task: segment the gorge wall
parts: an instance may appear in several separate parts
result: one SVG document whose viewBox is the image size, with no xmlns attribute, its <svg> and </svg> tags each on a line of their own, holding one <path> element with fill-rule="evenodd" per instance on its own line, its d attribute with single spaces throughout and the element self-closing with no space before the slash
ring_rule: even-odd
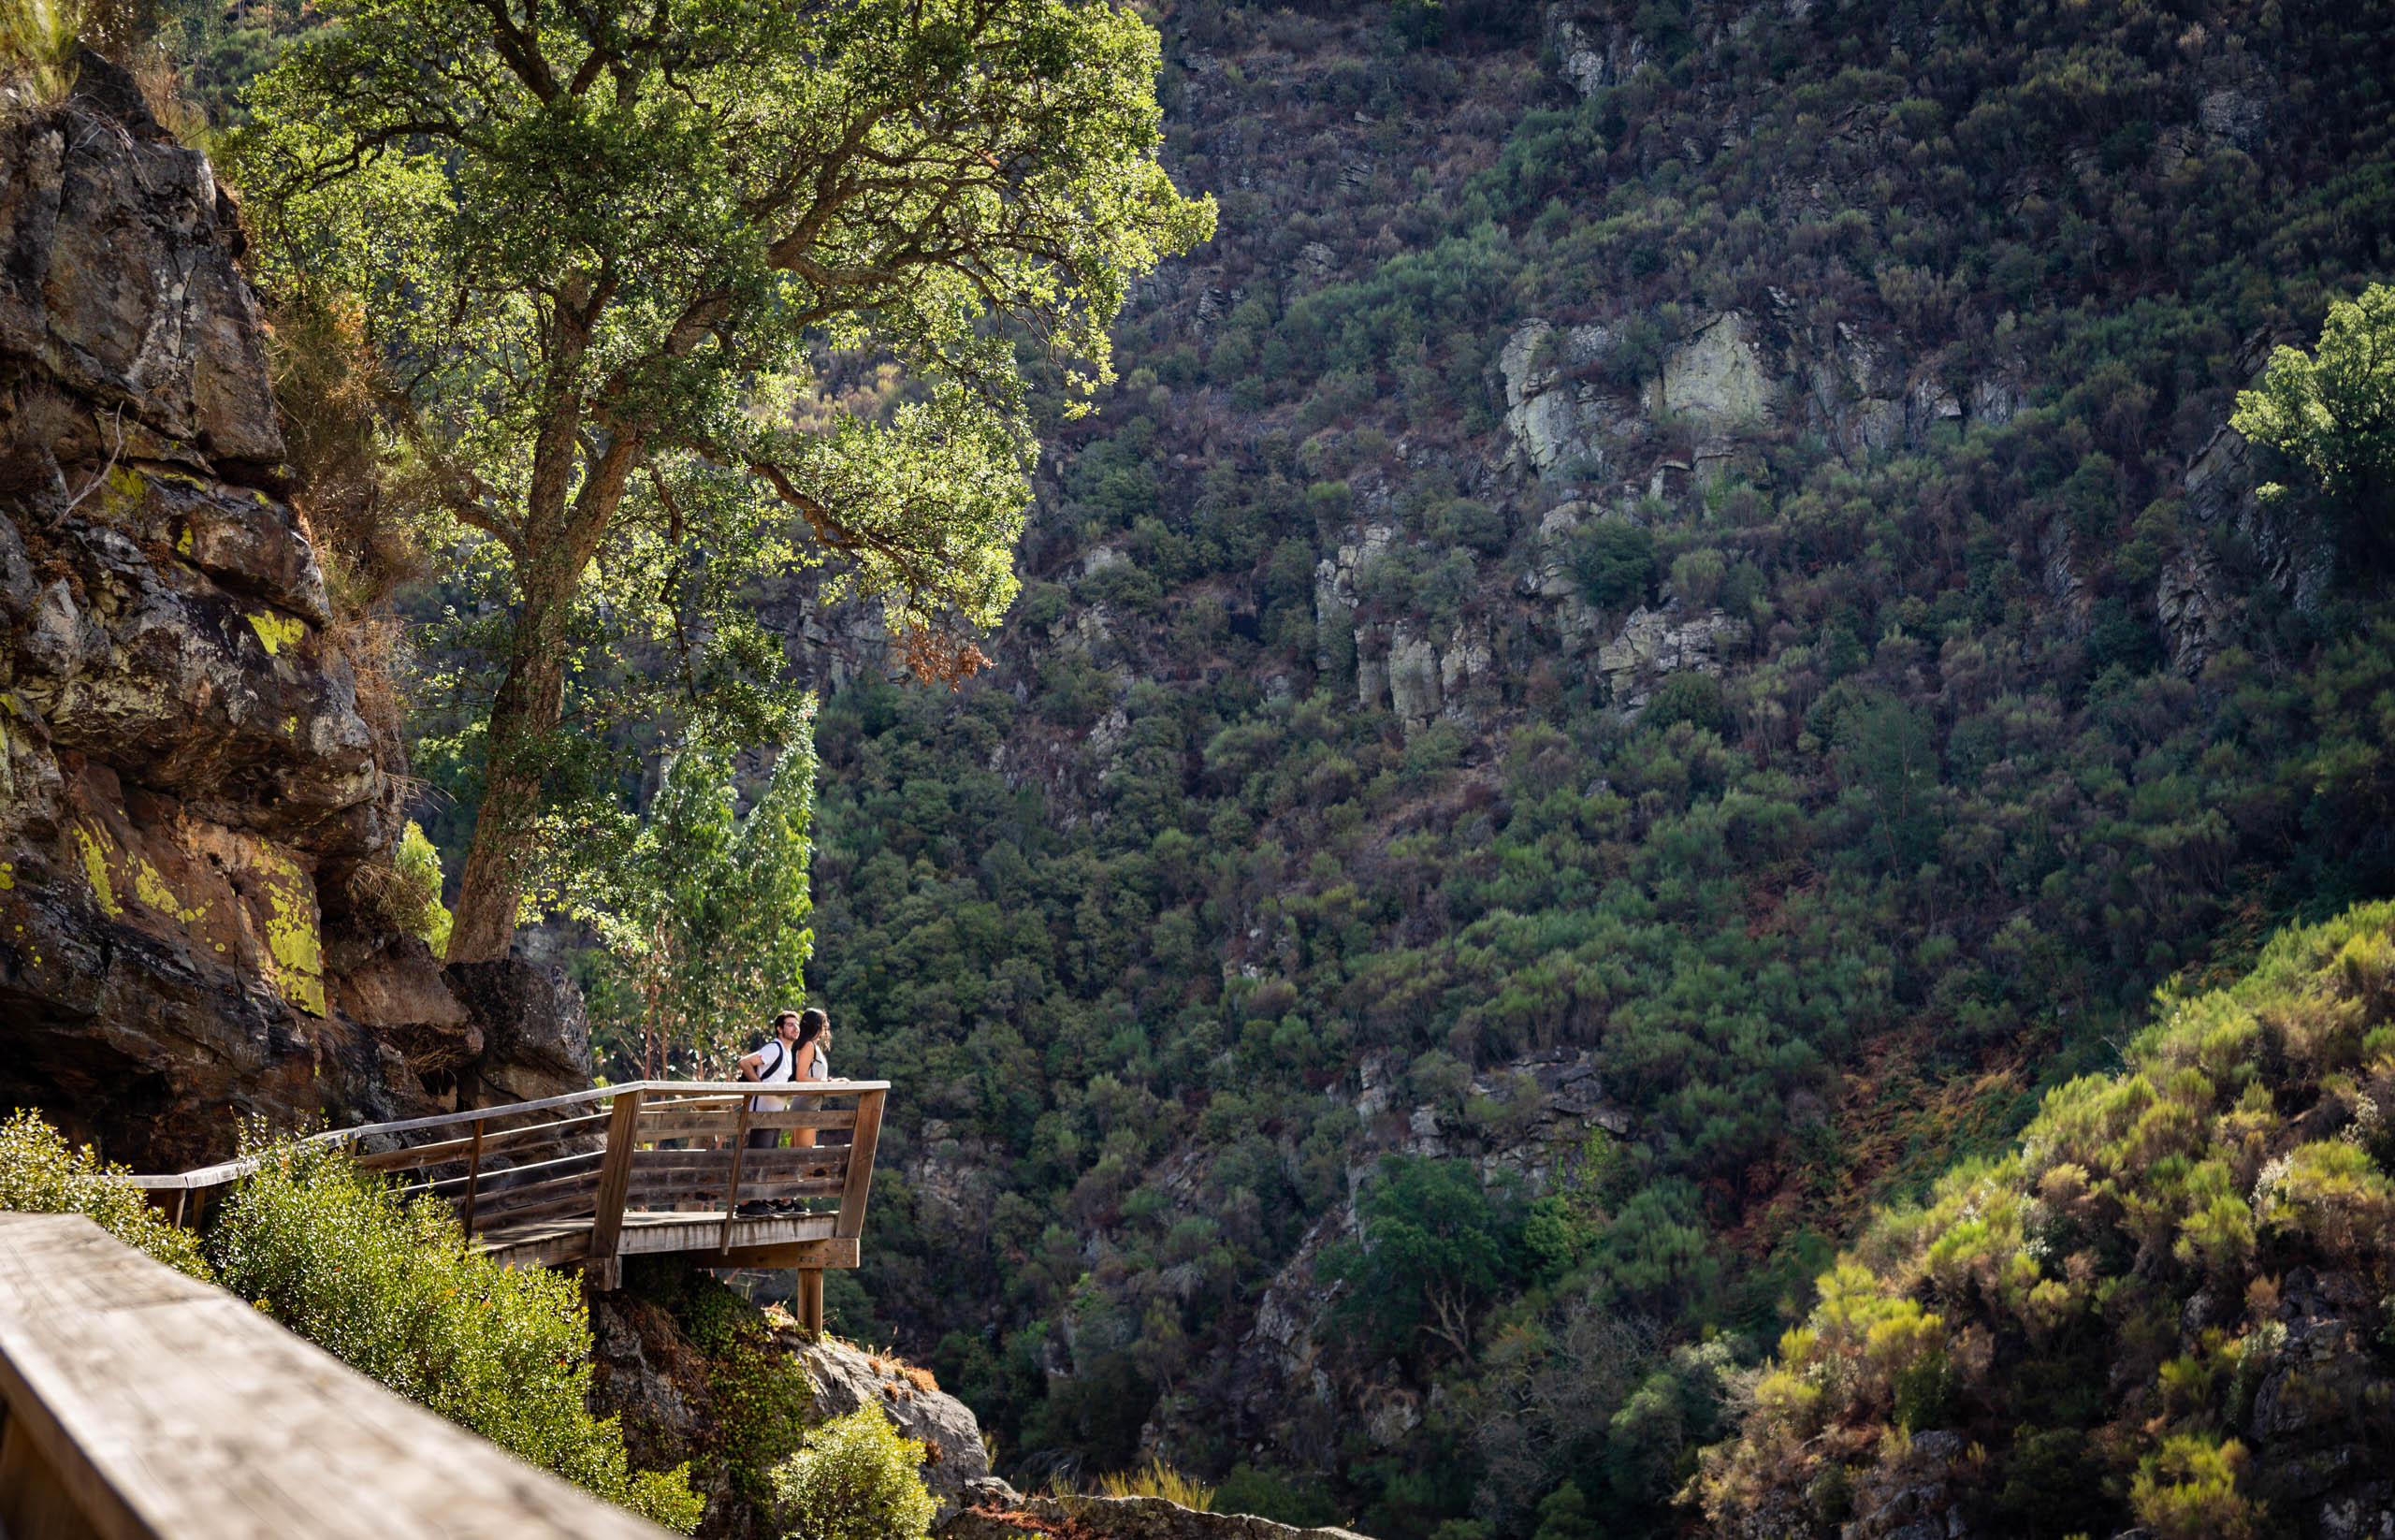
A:
<svg viewBox="0 0 2395 1540">
<path fill-rule="evenodd" d="M 258 301 L 239 265 L 245 247 L 238 210 L 206 158 L 161 130 L 130 75 L 86 51 L 73 94 L 52 106 L 11 109 L 0 133 L 0 1106 L 29 1105 L 145 1170 L 198 1163 L 230 1151 L 239 1121 L 378 1120 L 587 1086 L 588 1047 L 577 1003 L 547 975 L 512 962 L 447 969 L 378 911 L 410 783 L 395 732 L 371 720 L 346 643 L 355 641 L 317 558 L 285 460 Z"/>
</svg>

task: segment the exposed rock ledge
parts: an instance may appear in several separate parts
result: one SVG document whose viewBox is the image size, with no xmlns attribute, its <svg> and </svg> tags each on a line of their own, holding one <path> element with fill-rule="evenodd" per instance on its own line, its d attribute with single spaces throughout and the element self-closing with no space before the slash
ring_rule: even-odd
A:
<svg viewBox="0 0 2395 1540">
<path fill-rule="evenodd" d="M 1079 1540 L 1096 1535 L 1107 1540 L 1363 1540 L 1352 1532 L 1340 1528 L 1298 1529 L 1254 1516 L 1201 1512 L 1154 1497 L 1077 1497 L 1067 1499 L 1013 1496 L 1009 1489 L 952 1516 L 934 1530 L 939 1540 L 1019 1540 L 1027 1535 L 1068 1537 Z"/>
<path fill-rule="evenodd" d="M 236 211 L 205 156 L 161 131 L 129 75 L 86 52 L 69 98 L 0 122 L 0 1108 L 36 1106 L 112 1157 L 162 1170 L 226 1155 L 244 1116 L 280 1124 L 398 1117 L 588 1084 L 575 1002 L 552 975 L 512 963 L 463 991 L 418 940 L 386 931 L 352 903 L 352 875 L 390 859 L 403 764 L 376 748 L 315 554 L 293 507 L 257 302 L 237 263 L 243 244 Z M 550 1029 L 528 1043 L 515 1019 L 530 995 Z"/>
</svg>

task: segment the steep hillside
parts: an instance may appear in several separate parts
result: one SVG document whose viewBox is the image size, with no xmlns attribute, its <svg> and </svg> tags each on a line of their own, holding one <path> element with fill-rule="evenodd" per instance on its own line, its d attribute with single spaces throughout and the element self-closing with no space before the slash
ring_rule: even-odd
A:
<svg viewBox="0 0 2395 1540">
<path fill-rule="evenodd" d="M 1781 1344 L 1738 1441 L 1708 1455 L 1702 1487 L 1707 1517 L 1721 1534 L 1886 1534 L 1926 1519 L 1945 1533 L 2107 1533 L 2136 1524 L 2165 1539 L 2286 1533 L 2375 1536 L 2395 1527 L 2395 1145 L 2384 1111 L 2395 1093 L 2395 1029 L 2388 1026 L 2395 907 L 2380 904 L 2273 940 L 2250 976 L 2229 988 L 2165 1003 L 2160 1021 L 2131 1044 L 2123 1074 L 2081 1078 L 2051 1093 L 2012 1152 L 1941 1177 L 1925 1208 L 1881 1215 L 1824 1282 L 1822 1302 Z"/>
<path fill-rule="evenodd" d="M 1656 1525 L 1722 1421 L 1723 1377 L 1810 1308 L 1812 1279 L 1869 1208 L 2018 1128 L 2042 1086 L 2111 1062 L 2161 981 L 2230 978 L 2274 921 L 2389 891 L 2382 692 L 2395 661 L 2380 545 L 2304 501 L 2257 501 L 2258 456 L 2224 424 L 2275 342 L 2310 341 L 2326 303 L 2395 266 L 2387 18 L 2330 5 L 1320 6 L 1296 12 L 1184 1 L 1165 8 L 1175 175 L 1223 197 L 1223 235 L 1146 289 L 1123 322 L 1125 381 L 1095 421 L 1061 425 L 996 667 L 954 694 L 891 686 L 844 619 L 808 627 L 803 647 L 825 684 L 815 980 L 842 1031 L 839 1062 L 906 1085 L 851 1329 L 892 1333 L 976 1403 L 1013 1474 L 1118 1468 L 1154 1449 L 1293 1518 L 1352 1517 L 1381 1535 L 1637 1533 Z"/>
</svg>

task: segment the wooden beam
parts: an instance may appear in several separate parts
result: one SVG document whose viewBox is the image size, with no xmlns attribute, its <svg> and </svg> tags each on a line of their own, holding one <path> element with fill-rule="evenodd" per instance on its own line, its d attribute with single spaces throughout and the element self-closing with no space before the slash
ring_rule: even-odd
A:
<svg viewBox="0 0 2395 1540">
<path fill-rule="evenodd" d="M 0 1536 L 31 1540 L 102 1540 L 76 1499 L 35 1442 L 26 1417 L 15 1416 L 0 1420 Z"/>
<path fill-rule="evenodd" d="M 736 1246 L 708 1265 L 723 1268 L 797 1269 L 853 1268 L 858 1265 L 857 1242 L 839 1240 L 750 1247 Z"/>
<path fill-rule="evenodd" d="M 864 1221 L 877 1141 L 887 1090 L 876 1088 L 860 1094 L 853 1143 L 850 1147 L 835 1235 L 845 1238 L 861 1237 Z"/>
<path fill-rule="evenodd" d="M 666 1533 L 521 1460 L 386 1389 L 289 1332 L 243 1300 L 127 1249 L 81 1215 L 0 1213 L 0 1395 L 8 1408 L 3 1441 L 25 1453 L 0 1452 L 0 1504 L 32 1504 L 30 1486 L 13 1477 L 36 1456 L 86 1530 L 22 1520 L 22 1509 L 5 1510 L 10 1540 L 663 1540 Z"/>
<path fill-rule="evenodd" d="M 621 1280 L 617 1248 L 631 1168 L 631 1159 L 638 1139 L 638 1123 L 645 1092 L 636 1086 L 618 1094 L 612 1109 L 605 1156 L 594 1207 L 594 1216 L 585 1265 L 585 1275 L 594 1288 L 615 1289 Z"/>
</svg>

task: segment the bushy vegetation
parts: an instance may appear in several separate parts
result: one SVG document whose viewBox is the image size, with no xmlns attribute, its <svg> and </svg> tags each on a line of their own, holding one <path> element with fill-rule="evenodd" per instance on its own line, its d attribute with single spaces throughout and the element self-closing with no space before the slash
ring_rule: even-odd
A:
<svg viewBox="0 0 2395 1540">
<path fill-rule="evenodd" d="M 91 1146 L 74 1147 L 36 1112 L 18 1108 L 0 1127 L 0 1212 L 83 1214 L 122 1242 L 179 1271 L 204 1279 L 210 1275 L 195 1233 L 170 1224 L 141 1192 L 113 1179 L 131 1174 L 126 1167 L 103 1162 Z"/>
<path fill-rule="evenodd" d="M 2119 1074 L 2083 1076 L 2053 1091 L 2009 1154 L 1963 1165 L 1939 1180 L 1925 1205 L 1883 1213 L 1819 1285 L 1820 1304 L 1781 1340 L 1738 1441 L 1709 1460 L 1703 1486 L 1708 1514 L 1726 1522 L 1776 1490 L 1801 1490 L 1844 1468 L 1866 1469 L 1896 1429 L 1957 1428 L 1985 1446 L 1981 1495 L 2024 1533 L 2100 1533 L 2138 1523 L 2160 1536 L 2264 1533 L 2295 1517 L 2287 1470 L 2256 1470 L 2242 1437 L 2264 1386 L 2288 1404 L 2328 1397 L 2361 1441 L 2357 1458 L 2376 1468 L 2395 1458 L 2395 1407 L 2384 1380 L 2344 1385 L 2320 1351 L 2290 1351 L 2281 1290 L 2317 1273 L 2348 1278 L 2363 1291 L 2359 1335 L 2380 1340 L 2395 1300 L 2395 1142 L 2383 1111 L 2395 1097 L 2395 905 L 2376 904 L 2273 939 L 2248 976 L 2229 988 L 2163 998 Z"/>
<path fill-rule="evenodd" d="M 700 1449 L 674 1451 L 720 1462 L 735 1496 L 762 1513 L 775 1504 L 776 1472 L 803 1446 L 815 1395 L 804 1366 L 777 1342 L 763 1312 L 721 1283 L 675 1257 L 631 1258 L 625 1281 L 627 1293 L 661 1307 L 699 1354 L 714 1415 L 703 1423 Z M 833 1271 L 826 1282 L 845 1276 Z"/>
<path fill-rule="evenodd" d="M 358 1171 L 343 1151 L 282 1144 L 258 1152 L 258 1170 L 236 1187 L 209 1236 L 209 1253 L 221 1283 L 279 1321 L 373 1378 L 532 1463 L 686 1533 L 696 1527 L 703 1506 L 682 1472 L 632 1472 L 614 1420 L 593 1418 L 585 1408 L 591 1371 L 588 1315 L 578 1279 L 544 1269 L 508 1270 L 470 1248 L 446 1204 L 429 1200 L 403 1203 L 383 1179 Z"/>
<path fill-rule="evenodd" d="M 808 1431 L 805 1446 L 773 1472 L 774 1491 L 793 1540 L 922 1540 L 936 1509 L 918 1473 L 925 1446 L 899 1435 L 878 1406 L 870 1404 Z"/>
<path fill-rule="evenodd" d="M 254 1150 L 258 1169 L 231 1191 L 206 1239 L 170 1225 L 87 1149 L 74 1150 L 37 1113 L 20 1110 L 0 1130 L 0 1211 L 85 1213 L 123 1241 L 190 1274 L 220 1285 L 353 1367 L 529 1461 L 683 1533 L 697 1528 L 704 1501 L 687 1485 L 686 1471 L 631 1471 L 616 1422 L 587 1412 L 592 1338 L 578 1280 L 544 1270 L 509 1271 L 470 1249 L 445 1205 L 401 1202 L 382 1179 L 360 1173 L 342 1152 L 284 1142 Z"/>
</svg>

